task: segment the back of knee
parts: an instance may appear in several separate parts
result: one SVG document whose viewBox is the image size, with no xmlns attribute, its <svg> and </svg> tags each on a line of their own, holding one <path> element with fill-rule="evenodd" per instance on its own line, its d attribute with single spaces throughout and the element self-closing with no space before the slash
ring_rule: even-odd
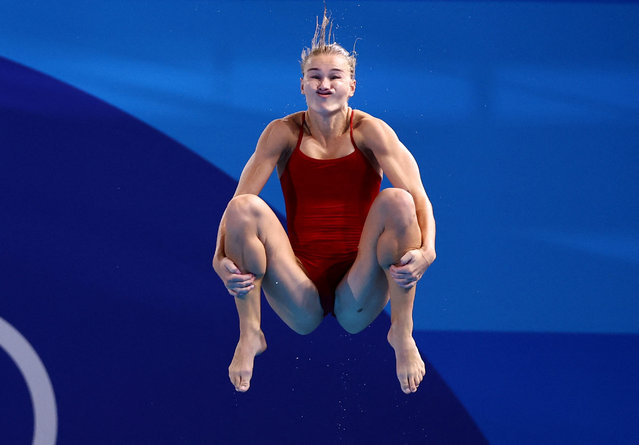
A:
<svg viewBox="0 0 639 445">
<path fill-rule="evenodd" d="M 289 325 L 297 334 L 303 335 L 307 335 L 313 332 L 320 324 L 323 318 L 323 315 L 317 314 L 309 314 L 309 316 L 302 319 L 297 320 L 293 323 Z"/>
<path fill-rule="evenodd" d="M 346 322 L 340 323 L 340 324 L 344 330 L 353 335 L 362 332 L 368 325 L 369 324 L 364 324 L 360 322 L 352 321 L 354 322 Z"/>
<path fill-rule="evenodd" d="M 350 311 L 344 311 L 340 313 L 336 313 L 336 317 L 338 322 L 342 328 L 351 334 L 356 334 L 360 332 L 366 328 L 370 324 L 368 319 L 365 315 L 358 311 L 357 313 Z"/>
</svg>

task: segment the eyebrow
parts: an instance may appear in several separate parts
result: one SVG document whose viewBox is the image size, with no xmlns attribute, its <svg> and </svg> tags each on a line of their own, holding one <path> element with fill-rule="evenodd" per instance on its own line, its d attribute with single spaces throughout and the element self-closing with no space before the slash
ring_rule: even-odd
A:
<svg viewBox="0 0 639 445">
<path fill-rule="evenodd" d="M 332 68 L 328 71 L 333 71 L 344 72 L 344 71 L 338 68 Z M 322 71 L 318 68 L 308 68 L 307 72 L 308 71 Z"/>
</svg>

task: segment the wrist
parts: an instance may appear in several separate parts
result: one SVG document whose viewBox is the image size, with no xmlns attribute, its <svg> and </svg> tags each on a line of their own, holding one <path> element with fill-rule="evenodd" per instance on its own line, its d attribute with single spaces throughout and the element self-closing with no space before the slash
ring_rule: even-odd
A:
<svg viewBox="0 0 639 445">
<path fill-rule="evenodd" d="M 425 245 L 420 248 L 420 250 L 426 261 L 430 264 L 432 264 L 436 258 L 436 253 L 434 245 L 428 244 L 430 245 Z"/>
</svg>

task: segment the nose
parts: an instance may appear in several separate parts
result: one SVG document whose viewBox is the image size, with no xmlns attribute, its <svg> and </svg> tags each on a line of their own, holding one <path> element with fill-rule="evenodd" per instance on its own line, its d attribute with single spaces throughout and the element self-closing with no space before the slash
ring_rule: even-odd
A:
<svg viewBox="0 0 639 445">
<path fill-rule="evenodd" d="M 329 79 L 326 77 L 320 80 L 319 88 L 317 89 L 330 89 L 330 79 Z"/>
</svg>

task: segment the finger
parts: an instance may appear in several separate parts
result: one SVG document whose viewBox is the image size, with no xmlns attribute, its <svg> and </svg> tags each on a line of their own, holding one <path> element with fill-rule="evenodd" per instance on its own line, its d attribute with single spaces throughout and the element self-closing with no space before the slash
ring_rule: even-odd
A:
<svg viewBox="0 0 639 445">
<path fill-rule="evenodd" d="M 395 279 L 394 281 L 401 287 L 407 289 L 409 289 L 415 286 L 416 281 L 401 279 Z"/>
<path fill-rule="evenodd" d="M 413 263 L 409 263 L 405 265 L 392 265 L 388 270 L 392 273 L 410 273 L 415 269 L 415 265 Z"/>
<path fill-rule="evenodd" d="M 405 286 L 409 284 L 411 281 L 411 280 L 404 278 L 394 278 L 394 280 L 397 284 L 401 286 Z"/>
<path fill-rule="evenodd" d="M 251 286 L 244 288 L 227 287 L 228 293 L 235 297 L 242 298 L 255 288 L 255 287 L 256 286 L 252 285 Z"/>
<path fill-rule="evenodd" d="M 244 274 L 240 275 L 236 274 L 233 274 L 230 278 L 229 276 L 228 282 L 231 283 L 254 282 L 255 278 L 255 276 L 251 274 Z"/>
<path fill-rule="evenodd" d="M 419 280 L 420 278 L 420 276 L 418 274 L 414 273 L 410 274 L 409 274 L 398 277 L 400 279 L 402 279 L 411 282 L 415 282 Z"/>
<path fill-rule="evenodd" d="M 238 283 L 232 287 L 238 291 L 249 290 L 254 287 L 254 284 L 251 282 L 247 282 L 249 283 Z"/>
<path fill-rule="evenodd" d="M 394 264 L 389 267 L 389 271 L 392 273 L 404 273 L 412 267 L 412 264 L 400 265 L 402 264 L 396 263 L 398 264 Z"/>
<path fill-rule="evenodd" d="M 391 276 L 395 278 L 402 279 L 407 279 L 411 278 L 415 276 L 414 272 L 410 270 L 400 270 L 402 271 L 398 271 L 390 272 Z"/>
<path fill-rule="evenodd" d="M 416 286 L 416 281 L 412 281 L 410 282 L 406 282 L 402 287 L 405 289 L 410 289 Z"/>
<path fill-rule="evenodd" d="M 418 280 L 416 274 L 412 273 L 398 273 L 396 274 L 391 274 L 391 278 L 392 277 L 397 280 L 408 281 L 414 281 Z"/>
<path fill-rule="evenodd" d="M 255 287 L 256 286 L 251 286 L 251 287 L 244 289 L 238 290 L 236 291 L 236 295 L 238 298 L 242 298 L 244 297 L 252 291 Z"/>
<path fill-rule="evenodd" d="M 241 279 L 236 277 L 232 277 L 227 280 L 227 287 L 233 286 L 236 287 L 245 287 L 254 283 L 255 279 L 254 277 L 250 277 L 245 279 Z"/>
<path fill-rule="evenodd" d="M 241 272 L 239 268 L 229 259 L 226 260 L 228 261 L 224 261 L 224 267 L 230 272 L 234 274 L 241 274 Z"/>
<path fill-rule="evenodd" d="M 397 272 L 402 272 L 411 271 L 415 270 L 417 266 L 416 266 L 415 262 L 411 260 L 407 263 L 402 265 L 399 264 L 393 265 L 388 269 Z"/>
<path fill-rule="evenodd" d="M 405 279 L 413 281 L 417 281 L 421 279 L 423 275 L 423 273 L 418 271 L 411 268 L 412 269 L 406 269 L 405 271 L 397 272 L 391 272 L 391 276 L 394 278 L 401 279 Z"/>
<path fill-rule="evenodd" d="M 413 255 L 412 251 L 408 251 L 402 256 L 399 262 L 400 265 L 405 265 L 413 261 Z"/>
</svg>

